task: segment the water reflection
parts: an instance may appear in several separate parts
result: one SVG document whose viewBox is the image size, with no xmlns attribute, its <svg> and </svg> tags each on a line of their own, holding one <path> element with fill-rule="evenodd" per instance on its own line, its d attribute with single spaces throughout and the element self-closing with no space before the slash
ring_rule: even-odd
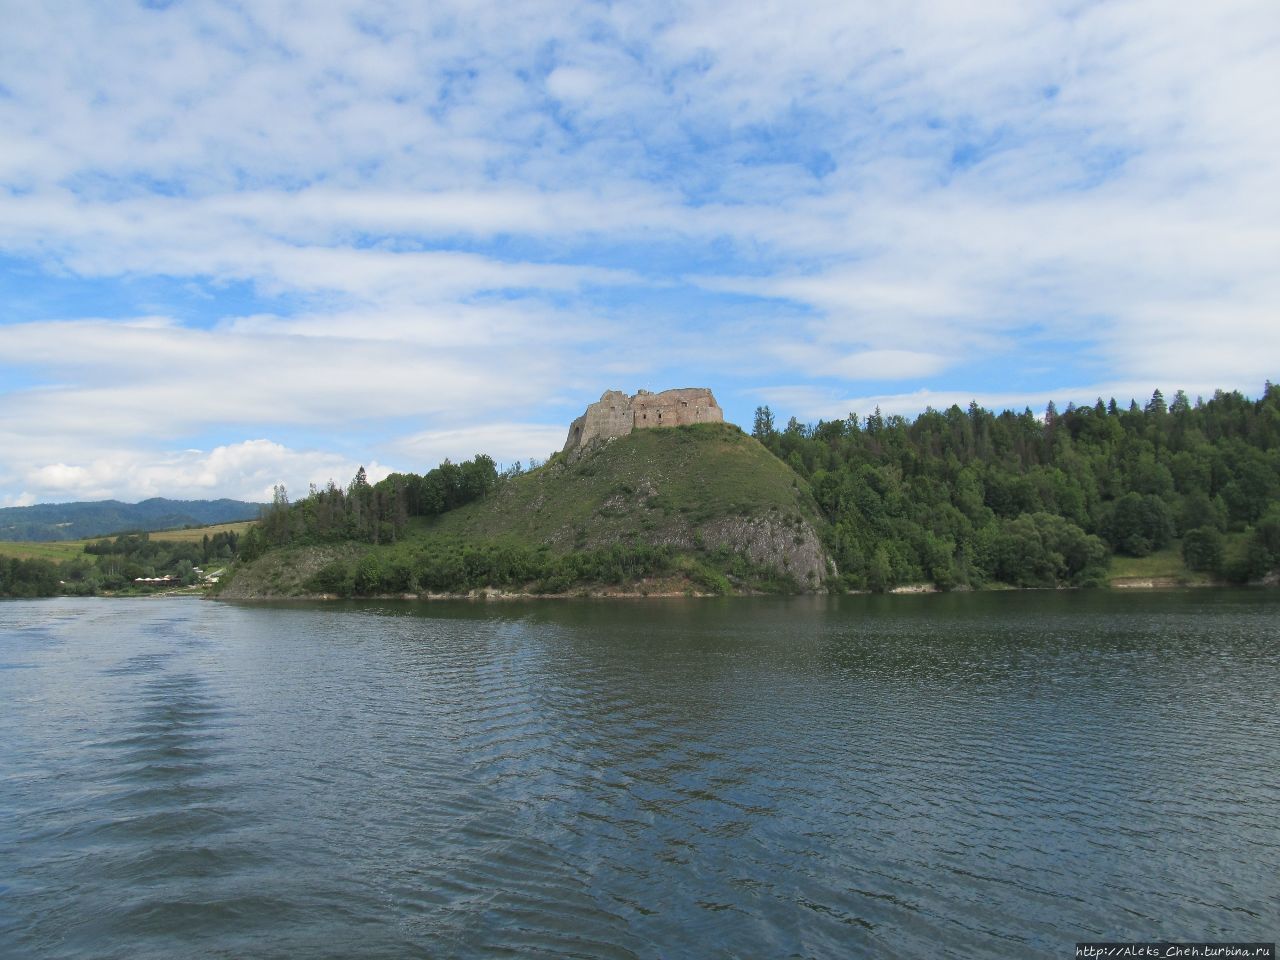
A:
<svg viewBox="0 0 1280 960">
<path fill-rule="evenodd" d="M 366 603 L 240 607 L 196 603 L 0 605 L 0 659 L 30 668 L 0 672 L 3 805 L 19 814 L 0 822 L 6 870 L 0 938 L 32 956 L 167 956 L 191 950 L 260 956 L 847 956 L 1062 956 L 1077 939 L 1265 939 L 1276 918 L 1279 804 L 1269 783 L 1280 753 L 1273 693 L 1280 671 L 1275 597 L 1261 592 L 1154 595 L 1058 594 L 474 604 Z"/>
</svg>

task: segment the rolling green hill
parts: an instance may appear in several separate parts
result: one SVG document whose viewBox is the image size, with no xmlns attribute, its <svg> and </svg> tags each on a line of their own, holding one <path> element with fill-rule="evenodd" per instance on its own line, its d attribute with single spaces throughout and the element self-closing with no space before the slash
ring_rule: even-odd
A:
<svg viewBox="0 0 1280 960">
<path fill-rule="evenodd" d="M 627 541 L 691 545 L 694 537 L 706 528 L 764 520 L 787 525 L 817 522 L 817 509 L 794 473 L 756 441 L 731 425 L 705 424 L 674 429 L 640 430 L 608 442 L 571 464 L 558 456 L 541 469 L 516 477 L 488 498 L 442 515 L 432 528 L 436 533 L 478 539 L 506 537 L 532 544 L 546 543 L 557 549 L 591 549 Z"/>
<path fill-rule="evenodd" d="M 0 508 L 0 540 L 45 542 L 79 540 L 126 532 L 159 531 L 256 519 L 263 505 L 227 499 L 186 501 L 154 498 L 136 503 L 126 503 L 114 500 L 49 504 Z"/>
<path fill-rule="evenodd" d="M 682 589 L 692 584 L 714 591 L 757 586 L 767 579 L 801 589 L 817 589 L 831 570 L 817 532 L 821 523 L 814 502 L 795 473 L 739 428 L 721 423 L 638 432 L 602 443 L 573 462 L 558 455 L 539 469 L 504 479 L 486 497 L 412 525 L 394 543 L 372 544 L 345 542 L 286 544 L 243 566 L 222 595 L 231 599 L 319 592 L 355 593 L 453 592 L 480 587 L 561 592 L 588 587 L 633 585 L 642 580 L 663 580 L 662 589 Z"/>
</svg>

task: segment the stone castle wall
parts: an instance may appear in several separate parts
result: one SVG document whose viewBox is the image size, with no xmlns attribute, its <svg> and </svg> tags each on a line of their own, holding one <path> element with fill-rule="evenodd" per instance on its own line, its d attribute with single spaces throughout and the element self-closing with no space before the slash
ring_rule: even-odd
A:
<svg viewBox="0 0 1280 960">
<path fill-rule="evenodd" d="M 682 388 L 655 393 L 642 390 L 630 397 L 620 391 L 606 391 L 599 401 L 588 406 L 585 412 L 571 424 L 563 451 L 566 455 L 573 455 L 594 441 L 627 435 L 634 429 L 670 427 L 699 423 L 723 423 L 723 412 L 708 388 Z"/>
<path fill-rule="evenodd" d="M 655 394 L 641 390 L 631 401 L 636 429 L 712 422 L 723 422 L 723 413 L 717 404 L 710 390 L 705 388 L 684 388 L 670 390 Z"/>
</svg>

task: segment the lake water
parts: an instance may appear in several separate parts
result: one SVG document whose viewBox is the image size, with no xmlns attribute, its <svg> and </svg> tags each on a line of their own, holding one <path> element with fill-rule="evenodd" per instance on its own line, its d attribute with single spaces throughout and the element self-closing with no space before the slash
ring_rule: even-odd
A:
<svg viewBox="0 0 1280 960">
<path fill-rule="evenodd" d="M 1071 957 L 1076 940 L 1275 940 L 1280 929 L 1280 600 L 1275 592 L 1198 591 L 501 604 L 332 603 L 247 608 L 188 599 L 0 602 L 0 954 L 7 958 L 336 957 Z"/>
</svg>

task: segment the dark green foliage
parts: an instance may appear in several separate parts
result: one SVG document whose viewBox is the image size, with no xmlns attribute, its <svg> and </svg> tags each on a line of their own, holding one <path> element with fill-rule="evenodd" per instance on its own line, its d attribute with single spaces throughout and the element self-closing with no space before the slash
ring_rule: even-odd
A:
<svg viewBox="0 0 1280 960">
<path fill-rule="evenodd" d="M 1243 584 L 1267 575 L 1272 566 L 1272 559 L 1259 539 L 1255 537 L 1238 538 L 1230 543 L 1225 552 L 1222 565 L 1222 574 L 1230 582 Z"/>
<path fill-rule="evenodd" d="M 1181 499 L 1177 524 L 1178 532 L 1185 536 L 1188 531 L 1201 527 L 1210 527 L 1221 532 L 1227 526 L 1227 511 L 1220 497 L 1211 499 L 1201 488 L 1192 488 Z"/>
<path fill-rule="evenodd" d="M 40 559 L 21 559 L 0 557 L 0 596 L 29 598 L 55 596 L 61 592 L 59 566 L 51 561 Z"/>
<path fill-rule="evenodd" d="M 1061 583 L 1078 584 L 1098 580 L 1106 570 L 1107 550 L 1102 541 L 1059 516 L 1038 512 L 983 527 L 979 534 L 978 553 L 980 565 L 993 579 L 1019 587 L 1051 587 Z"/>
<path fill-rule="evenodd" d="M 1270 558 L 1272 566 L 1280 565 L 1280 504 L 1272 504 L 1266 513 L 1256 525 L 1253 532 L 1253 536 Z"/>
<path fill-rule="evenodd" d="M 449 538 L 432 538 L 401 546 L 377 548 L 355 559 L 330 561 L 301 586 L 308 592 L 350 597 L 426 592 L 454 594 L 489 588 L 554 595 L 592 587 L 613 586 L 637 588 L 646 578 L 668 577 L 701 593 L 725 594 L 741 588 L 786 593 L 799 592 L 800 585 L 776 572 L 752 564 L 739 555 L 722 552 L 700 556 L 678 553 L 669 546 L 625 545 L 563 553 L 509 541 L 472 542 Z"/>
<path fill-rule="evenodd" d="M 1173 519 L 1170 509 L 1165 501 L 1154 494 L 1141 494 L 1131 491 L 1109 506 L 1102 530 L 1115 551 L 1138 557 L 1145 556 L 1167 545 L 1173 536 Z"/>
<path fill-rule="evenodd" d="M 354 577 L 354 587 L 357 593 L 364 594 L 377 593 L 383 586 L 383 571 L 376 555 L 368 554 L 360 559 L 356 565 Z"/>
<path fill-rule="evenodd" d="M 1227 549 L 1223 560 L 1222 573 L 1228 580 L 1241 583 L 1261 578 L 1280 567 L 1280 504 L 1272 504 L 1258 523 L 1249 530 L 1247 536 L 1238 540 Z"/>
<path fill-rule="evenodd" d="M 493 459 L 479 454 L 472 460 L 456 465 L 447 460 L 424 475 L 394 473 L 376 484 L 370 484 L 362 466 L 345 491 L 331 481 L 323 491 L 313 487 L 306 498 L 292 505 L 283 486 L 276 487 L 272 505 L 263 509 L 259 524 L 245 535 L 240 554 L 251 562 L 272 546 L 354 540 L 374 544 L 394 543 L 403 536 L 412 517 L 432 518 L 488 495 L 500 481 Z"/>
<path fill-rule="evenodd" d="M 682 563 L 695 580 L 712 585 L 716 592 L 728 592 L 728 580 L 714 569 L 676 556 L 670 548 L 635 545 L 558 555 L 547 549 L 502 542 L 468 543 L 464 541 L 435 539 L 426 541 L 406 555 L 383 557 L 370 552 L 353 562 L 337 560 L 326 565 L 304 585 L 309 591 L 347 596 L 364 596 L 411 591 L 454 593 L 489 587 L 557 594 L 584 584 L 613 584 L 630 582 L 646 577 L 674 572 Z"/>
<path fill-rule="evenodd" d="M 263 554 L 268 547 L 266 539 L 256 525 L 249 528 L 241 539 L 239 554 L 240 558 L 247 562 L 251 562 Z"/>
<path fill-rule="evenodd" d="M 325 593 L 346 596 L 350 595 L 354 588 L 354 577 L 349 565 L 341 561 L 333 561 L 321 569 L 308 583 L 308 589 L 317 593 Z"/>
<path fill-rule="evenodd" d="M 1098 582 L 1103 576 L 1108 549 L 1141 557 L 1170 544 L 1172 537 L 1207 528 L 1240 537 L 1252 529 L 1234 555 L 1227 549 L 1222 560 L 1238 577 L 1255 578 L 1280 564 L 1280 513 L 1271 527 L 1265 524 L 1280 496 L 1280 388 L 1269 384 L 1258 401 L 1224 391 L 1195 404 L 1180 390 L 1169 405 L 1158 390 L 1144 407 L 1102 402 L 1061 411 L 1051 403 L 1040 420 L 1031 411 L 992 413 L 974 405 L 927 411 L 912 421 L 880 413 L 806 426 L 791 420 L 784 431 L 772 430 L 772 412 L 757 411 L 757 437 L 807 482 L 828 523 L 826 542 L 847 586 L 881 591 L 912 581 L 932 580 L 943 588 L 1000 581 L 1021 586 Z M 1208 535 L 1201 531 L 1194 555 Z"/>
<path fill-rule="evenodd" d="M 1213 526 L 1203 526 L 1186 532 L 1182 542 L 1182 555 L 1188 569 L 1199 572 L 1218 573 L 1222 566 L 1224 544 L 1222 534 Z"/>
<path fill-rule="evenodd" d="M 758 440 L 763 441 L 774 434 L 774 425 L 773 414 L 768 406 L 756 407 L 753 425 L 752 436 Z"/>
</svg>

